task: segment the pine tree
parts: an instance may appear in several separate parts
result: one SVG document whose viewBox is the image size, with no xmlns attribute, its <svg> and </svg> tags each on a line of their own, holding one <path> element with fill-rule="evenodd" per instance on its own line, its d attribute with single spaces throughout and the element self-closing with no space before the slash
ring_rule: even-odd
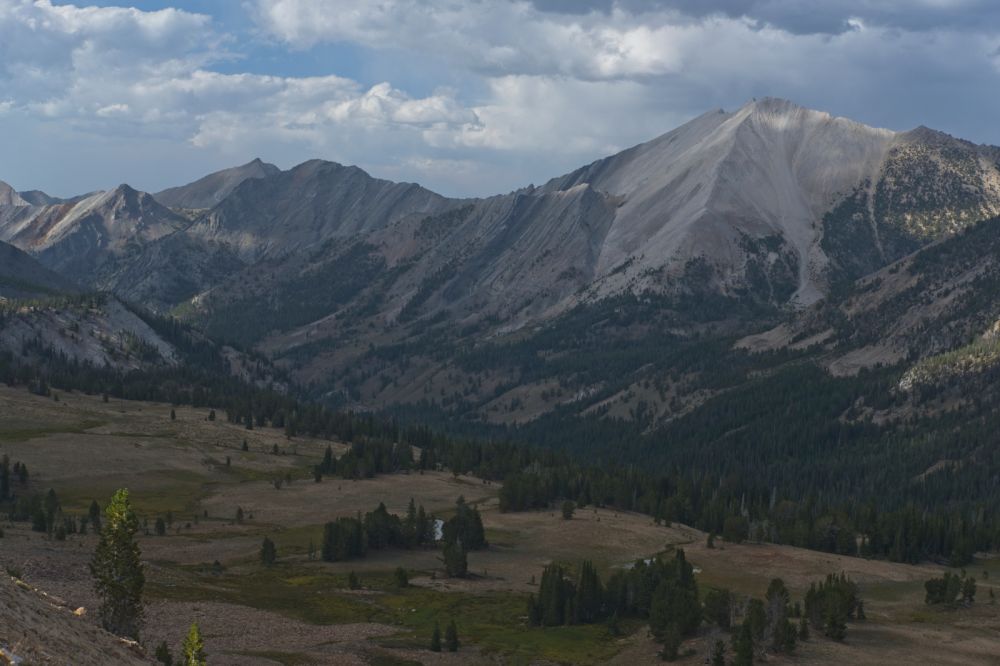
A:
<svg viewBox="0 0 1000 666">
<path fill-rule="evenodd" d="M 711 666 L 725 666 L 726 663 L 725 658 L 725 643 L 721 640 L 717 639 L 713 645 L 711 653 Z"/>
<path fill-rule="evenodd" d="M 967 605 L 971 605 L 974 601 L 976 593 L 976 579 L 973 577 L 968 577 L 963 581 L 962 588 L 962 593 L 961 591 L 963 602 Z"/>
<path fill-rule="evenodd" d="M 439 624 L 435 622 L 434 628 L 431 639 L 430 646 L 431 651 L 436 652 L 441 652 L 441 634 Z"/>
<path fill-rule="evenodd" d="M 154 655 L 157 660 L 164 666 L 173 666 L 173 657 L 165 640 L 163 641 L 156 647 Z"/>
<path fill-rule="evenodd" d="M 754 646 L 753 633 L 749 622 L 745 620 L 742 624 L 738 634 L 734 636 L 734 650 L 735 654 L 733 666 L 752 666 L 753 662 Z"/>
<path fill-rule="evenodd" d="M 273 541 L 266 537 L 265 537 L 262 543 L 260 554 L 260 559 L 263 566 L 268 567 L 273 566 L 277 558 L 276 547 Z"/>
<path fill-rule="evenodd" d="M 582 623 L 592 623 L 598 621 L 603 611 L 603 605 L 604 591 L 599 577 L 596 570 L 591 562 L 585 560 L 581 566 L 576 592 L 575 607 L 578 621 Z"/>
<path fill-rule="evenodd" d="M 404 588 L 409 586 L 409 580 L 407 571 L 402 567 L 397 567 L 394 573 L 394 579 L 397 587 Z"/>
<path fill-rule="evenodd" d="M 796 638 L 795 629 L 789 619 L 789 600 L 790 596 L 785 585 L 781 579 L 777 578 L 772 580 L 766 593 L 766 627 L 765 634 L 769 636 L 771 649 L 776 652 L 790 652 L 794 650 Z"/>
<path fill-rule="evenodd" d="M 445 640 L 448 651 L 455 652 L 459 649 L 459 643 L 457 627 L 453 619 L 451 620 L 446 629 Z"/>
<path fill-rule="evenodd" d="M 96 500 L 93 500 L 89 508 L 89 514 L 90 522 L 95 533 L 100 533 L 102 527 L 101 514 L 101 510 Z"/>
<path fill-rule="evenodd" d="M 674 661 L 678 658 L 680 649 L 682 642 L 682 637 L 677 624 L 671 623 L 667 627 L 663 635 L 663 647 L 660 655 L 662 660 L 670 661 Z"/>
<path fill-rule="evenodd" d="M 729 590 L 725 589 L 711 589 L 705 594 L 704 605 L 704 615 L 707 620 L 713 622 L 721 629 L 728 631 L 731 623 L 731 614 L 732 596 Z"/>
<path fill-rule="evenodd" d="M 530 593 L 528 603 L 528 622 L 529 626 L 536 627 L 541 625 L 541 610 L 539 605 L 536 601 L 534 595 Z"/>
<path fill-rule="evenodd" d="M 183 666 L 207 666 L 207 659 L 204 650 L 204 645 L 197 622 L 191 624 L 191 627 L 183 643 Z"/>
<path fill-rule="evenodd" d="M 576 507 L 575 503 L 569 500 L 563 502 L 561 509 L 562 517 L 565 520 L 569 520 L 573 517 Z"/>
<path fill-rule="evenodd" d="M 10 463 L 8 455 L 4 455 L 0 461 L 0 501 L 4 500 L 10 495 Z"/>
<path fill-rule="evenodd" d="M 95 582 L 95 591 L 100 599 L 99 614 L 102 626 L 112 633 L 138 640 L 144 617 L 142 594 L 145 581 L 140 550 L 135 538 L 138 522 L 130 503 L 129 494 L 126 489 L 120 489 L 114 495 L 106 510 L 106 522 L 101 532 L 101 536 L 90 565 L 90 570 Z"/>
<path fill-rule="evenodd" d="M 827 606 L 826 616 L 824 620 L 824 635 L 834 640 L 841 641 L 846 637 L 847 626 L 846 625 L 846 614 L 843 609 L 842 604 L 838 603 L 832 603 Z"/>
<path fill-rule="evenodd" d="M 461 540 L 457 540 L 444 547 L 444 561 L 446 572 L 449 577 L 466 577 L 468 568 L 467 553 Z"/>
<path fill-rule="evenodd" d="M 176 420 L 176 414 L 174 409 L 171 409 L 170 412 L 170 418 L 172 421 Z"/>
<path fill-rule="evenodd" d="M 417 510 L 413 498 L 411 497 L 407 508 L 407 512 L 402 524 L 403 537 L 407 547 L 413 547 L 419 544 L 420 540 L 417 530 Z"/>
</svg>

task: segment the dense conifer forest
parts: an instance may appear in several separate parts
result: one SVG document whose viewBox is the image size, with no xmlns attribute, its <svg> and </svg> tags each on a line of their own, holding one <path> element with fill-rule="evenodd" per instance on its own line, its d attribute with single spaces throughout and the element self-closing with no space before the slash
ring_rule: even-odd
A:
<svg viewBox="0 0 1000 666">
<path fill-rule="evenodd" d="M 1000 414 L 989 399 L 962 413 L 942 413 L 879 424 L 870 415 L 909 399 L 893 389 L 901 371 L 886 367 L 847 378 L 833 378 L 801 355 L 769 356 L 729 353 L 705 354 L 707 342 L 680 358 L 694 359 L 724 386 L 721 372 L 755 377 L 720 393 L 686 415 L 649 432 L 641 430 L 642 423 L 554 414 L 519 428 L 463 431 L 416 425 L 403 413 L 394 418 L 332 410 L 317 402 L 300 400 L 274 379 L 281 376 L 265 359 L 257 357 L 253 383 L 234 376 L 219 344 L 174 319 L 134 310 L 180 352 L 183 362 L 126 372 L 72 360 L 32 339 L 23 340 L 22 355 L 0 354 L 0 381 L 42 394 L 54 387 L 121 399 L 150 400 L 222 410 L 229 421 L 249 427 L 281 427 L 289 438 L 300 434 L 339 439 L 353 444 L 347 455 L 311 472 L 355 479 L 412 468 L 444 468 L 502 482 L 501 507 L 509 512 L 550 506 L 560 500 L 644 512 L 663 522 L 677 521 L 738 540 L 769 541 L 840 553 L 909 562 L 931 559 L 964 565 L 976 552 L 1000 545 L 1000 491 L 994 481 L 1000 461 L 992 447 L 983 446 L 1000 427 Z M 421 449 L 419 460 L 412 459 L 410 445 Z M 964 464 L 938 464 L 961 459 Z"/>
</svg>

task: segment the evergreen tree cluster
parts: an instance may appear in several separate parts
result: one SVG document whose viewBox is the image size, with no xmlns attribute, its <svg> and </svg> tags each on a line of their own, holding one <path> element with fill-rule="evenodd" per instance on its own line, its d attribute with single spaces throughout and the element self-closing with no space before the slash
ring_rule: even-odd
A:
<svg viewBox="0 0 1000 666">
<path fill-rule="evenodd" d="M 629 570 L 615 572 L 604 586 L 591 562 L 582 562 L 575 579 L 559 564 L 550 564 L 544 570 L 537 597 L 531 594 L 528 603 L 529 625 L 545 627 L 572 624 L 587 624 L 605 621 L 617 622 L 618 618 L 633 617 L 648 620 L 653 634 L 662 642 L 668 642 L 674 634 L 680 637 L 692 635 L 702 623 L 702 611 L 692 565 L 686 560 L 683 550 L 677 550 L 673 558 L 639 561 Z"/>
<path fill-rule="evenodd" d="M 325 474 L 357 479 L 414 468 L 428 470 L 445 468 L 502 483 L 501 508 L 508 511 L 547 508 L 558 501 L 643 512 L 664 522 L 679 521 L 735 541 L 749 539 L 902 562 L 946 559 L 955 567 L 970 563 L 974 552 L 995 549 L 1000 543 L 1000 491 L 992 480 L 1000 466 L 1000 453 L 982 444 L 1000 427 L 1000 413 L 983 408 L 973 416 L 952 413 L 887 428 L 850 415 L 861 395 L 867 408 L 880 409 L 892 404 L 897 375 L 886 369 L 835 379 L 809 363 L 794 363 L 731 390 L 649 436 L 629 423 L 611 419 L 543 418 L 490 442 L 448 436 L 424 426 L 407 426 L 370 414 L 340 412 L 267 388 L 265 378 L 278 376 L 265 360 L 257 358 L 252 384 L 234 376 L 218 345 L 170 317 L 158 317 L 137 311 L 156 331 L 178 346 L 186 363 L 126 372 L 73 360 L 35 339 L 24 340 L 24 355 L 0 354 L 0 381 L 48 392 L 48 385 L 118 398 L 160 401 L 224 411 L 229 422 L 283 428 L 291 438 L 300 433 L 349 442 L 352 448 L 338 460 L 330 454 L 313 472 L 319 481 Z M 929 475 L 922 474 L 938 460 L 974 459 L 974 464 L 950 466 Z M 776 360 L 748 358 L 737 362 L 742 372 Z M 683 362 L 700 363 L 699 372 L 710 371 L 702 353 Z M 546 444 L 551 448 L 512 443 L 505 436 Z M 419 460 L 413 461 L 413 446 L 420 449 Z M 626 464 L 641 459 L 642 469 Z M 13 481 L 6 481 L 9 500 Z"/>
<path fill-rule="evenodd" d="M 825 580 L 811 585 L 805 596 L 804 605 L 805 616 L 813 627 L 822 628 L 824 635 L 835 640 L 843 640 L 846 635 L 848 620 L 863 619 L 863 603 L 859 594 L 858 586 L 844 574 L 839 575 L 829 574 Z"/>
<path fill-rule="evenodd" d="M 485 531 L 480 513 L 477 509 L 466 504 L 464 497 L 460 496 L 456 503 L 455 515 L 444 523 L 442 530 L 444 543 L 449 544 L 460 541 L 466 550 L 481 550 L 489 546 L 485 537 Z"/>
<path fill-rule="evenodd" d="M 965 576 L 964 572 L 960 575 L 947 572 L 941 577 L 931 579 L 925 582 L 925 603 L 931 605 L 941 604 L 954 607 L 960 603 L 967 606 L 974 602 L 976 593 L 976 578 L 969 576 Z"/>
<path fill-rule="evenodd" d="M 29 472 L 26 464 L 15 460 L 12 466 L 9 456 L 5 454 L 0 459 L 0 502 L 14 497 L 15 493 L 15 485 L 18 485 L 22 488 L 27 487 L 29 480 Z"/>
<path fill-rule="evenodd" d="M 369 550 L 380 550 L 392 548 L 414 548 L 434 544 L 434 518 L 426 513 L 422 504 L 418 508 L 411 497 L 405 516 L 401 519 L 398 515 L 389 513 L 383 502 L 374 511 L 366 513 L 363 518 L 342 517 L 325 525 L 321 544 L 321 556 L 324 561 L 343 561 L 364 557 Z"/>
</svg>

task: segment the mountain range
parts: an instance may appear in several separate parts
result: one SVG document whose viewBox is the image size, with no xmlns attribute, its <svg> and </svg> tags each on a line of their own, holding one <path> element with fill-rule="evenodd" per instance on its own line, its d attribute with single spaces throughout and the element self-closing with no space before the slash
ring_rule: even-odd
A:
<svg viewBox="0 0 1000 666">
<path fill-rule="evenodd" d="M 1000 148 L 976 145 L 923 127 L 904 132 L 875 128 L 769 97 L 731 111 L 711 110 L 675 130 L 541 184 L 486 198 L 460 199 L 441 196 L 416 184 L 379 180 L 354 167 L 314 159 L 284 171 L 259 159 L 152 195 L 124 186 L 67 200 L 0 185 L 0 239 L 38 259 L 31 275 L 59 275 L 68 284 L 110 292 L 153 311 L 178 315 L 218 337 L 267 353 L 317 396 L 356 407 L 434 410 L 490 423 L 524 423 L 556 411 L 665 422 L 687 412 L 718 392 L 684 359 L 689 350 L 713 340 L 728 348 L 768 351 L 832 344 L 834 336 L 819 324 L 835 310 L 849 321 L 875 301 L 864 296 L 852 307 L 844 294 L 887 289 L 901 273 L 923 265 L 922 248 L 933 251 L 1000 212 Z M 993 317 L 992 310 L 940 343 L 911 349 L 889 322 L 871 334 L 886 343 L 873 352 L 839 350 L 827 363 L 837 373 L 941 353 L 970 342 Z M 980 265 L 969 248 L 970 271 Z"/>
</svg>

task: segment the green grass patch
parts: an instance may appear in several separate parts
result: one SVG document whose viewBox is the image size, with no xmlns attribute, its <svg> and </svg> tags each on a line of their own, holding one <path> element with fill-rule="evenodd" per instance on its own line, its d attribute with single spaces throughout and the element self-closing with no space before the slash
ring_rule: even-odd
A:
<svg viewBox="0 0 1000 666">
<path fill-rule="evenodd" d="M 398 588 L 393 584 L 391 571 L 361 573 L 363 591 L 347 591 L 347 575 L 317 573 L 317 568 L 280 564 L 271 569 L 259 569 L 249 574 L 213 576 L 186 568 L 173 569 L 168 580 L 153 580 L 146 586 L 149 597 L 181 601 L 223 601 L 280 613 L 313 624 L 376 622 L 400 627 L 400 634 L 374 640 L 383 647 L 425 648 L 428 643 L 436 621 L 444 628 L 453 618 L 457 623 L 461 642 L 518 661 L 547 660 L 585 664 L 604 662 L 619 651 L 616 640 L 603 624 L 550 628 L 530 628 L 526 626 L 526 595 L 504 592 L 449 592 L 419 587 Z M 622 628 L 629 631 L 638 630 L 640 622 L 622 622 Z"/>
<path fill-rule="evenodd" d="M 260 570 L 248 575 L 193 575 L 177 576 L 177 582 L 153 581 L 146 586 L 150 597 L 179 601 L 218 601 L 238 604 L 279 613 L 313 624 L 339 624 L 359 622 L 392 622 L 392 616 L 383 609 L 369 601 L 364 595 L 343 593 L 347 577 L 326 576 L 322 577 L 290 577 L 291 570 L 280 565 L 270 569 Z"/>
<path fill-rule="evenodd" d="M 0 429 L 0 441 L 13 442 L 25 441 L 55 434 L 82 434 L 90 429 L 104 425 L 106 421 L 94 420 L 85 420 L 75 424 L 57 425 L 42 427 Z"/>
<path fill-rule="evenodd" d="M 128 488 L 133 506 L 139 516 L 153 520 L 158 516 L 165 516 L 168 510 L 172 512 L 176 521 L 188 522 L 197 513 L 198 503 L 206 495 L 210 479 L 200 473 L 181 470 L 162 470 L 143 473 L 140 479 L 130 475 L 110 476 L 89 480 L 85 485 L 82 479 L 62 483 L 56 488 L 63 510 L 72 513 L 83 513 L 89 508 L 91 501 L 96 500 L 103 506 L 118 488 Z"/>
<path fill-rule="evenodd" d="M 520 532 L 515 530 L 491 528 L 485 528 L 485 534 L 486 538 L 490 545 L 501 547 L 514 547 L 523 542 Z"/>
</svg>

